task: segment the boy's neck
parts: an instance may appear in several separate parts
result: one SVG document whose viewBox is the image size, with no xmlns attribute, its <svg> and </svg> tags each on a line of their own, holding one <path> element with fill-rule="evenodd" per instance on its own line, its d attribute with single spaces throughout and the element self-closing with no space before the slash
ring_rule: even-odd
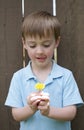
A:
<svg viewBox="0 0 84 130">
<path fill-rule="evenodd" d="M 48 63 L 48 66 L 42 68 L 40 67 L 36 67 L 31 65 L 32 69 L 32 70 L 34 74 L 40 82 L 45 82 L 45 81 L 50 73 L 52 69 L 52 61 L 49 65 Z"/>
</svg>

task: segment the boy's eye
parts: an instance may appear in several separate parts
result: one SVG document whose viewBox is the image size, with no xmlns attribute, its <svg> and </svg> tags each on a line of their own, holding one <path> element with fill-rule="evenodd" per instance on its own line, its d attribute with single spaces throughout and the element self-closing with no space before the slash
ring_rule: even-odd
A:
<svg viewBox="0 0 84 130">
<path fill-rule="evenodd" d="M 48 47 L 50 47 L 51 43 L 47 42 L 43 43 L 43 46 L 47 48 Z"/>
<path fill-rule="evenodd" d="M 30 48 L 35 48 L 37 46 L 35 45 L 29 45 Z"/>
<path fill-rule="evenodd" d="M 48 47 L 50 47 L 50 44 L 44 44 L 43 46 L 47 48 Z"/>
<path fill-rule="evenodd" d="M 30 43 L 27 45 L 31 48 L 35 48 L 36 46 L 36 44 L 34 43 Z"/>
</svg>

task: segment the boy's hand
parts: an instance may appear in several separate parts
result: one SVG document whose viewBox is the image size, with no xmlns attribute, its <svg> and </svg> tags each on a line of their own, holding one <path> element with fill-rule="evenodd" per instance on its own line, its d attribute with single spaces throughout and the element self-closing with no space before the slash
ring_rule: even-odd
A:
<svg viewBox="0 0 84 130">
<path fill-rule="evenodd" d="M 39 103 L 38 108 L 40 111 L 42 115 L 47 116 L 49 113 L 50 107 L 49 103 L 50 105 L 49 101 L 49 97 L 47 96 L 43 96 L 42 95 L 41 100 Z"/>
<path fill-rule="evenodd" d="M 34 113 L 35 112 L 38 110 L 38 105 L 41 99 L 41 95 L 40 97 L 39 93 L 35 92 L 33 93 L 32 93 L 28 96 L 27 101 L 28 104 Z"/>
<path fill-rule="evenodd" d="M 38 110 L 40 110 L 41 114 L 47 116 L 49 112 L 50 107 L 49 106 L 49 94 L 48 93 L 40 92 L 36 92 L 32 93 L 28 96 L 27 101 L 28 104 L 34 113 L 35 112 Z"/>
</svg>

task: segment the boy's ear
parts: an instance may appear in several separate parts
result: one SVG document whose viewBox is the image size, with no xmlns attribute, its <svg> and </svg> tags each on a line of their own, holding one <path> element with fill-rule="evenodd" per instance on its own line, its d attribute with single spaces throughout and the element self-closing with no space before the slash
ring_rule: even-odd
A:
<svg viewBox="0 0 84 130">
<path fill-rule="evenodd" d="M 59 46 L 60 40 L 60 35 L 56 41 L 55 47 L 57 48 Z"/>
<path fill-rule="evenodd" d="M 26 46 L 24 38 L 22 36 L 22 41 L 24 49 L 26 49 Z"/>
</svg>

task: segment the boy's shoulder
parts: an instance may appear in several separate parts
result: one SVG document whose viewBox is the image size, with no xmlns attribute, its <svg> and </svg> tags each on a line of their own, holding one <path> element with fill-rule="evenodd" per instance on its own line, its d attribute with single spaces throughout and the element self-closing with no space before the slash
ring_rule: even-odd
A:
<svg viewBox="0 0 84 130">
<path fill-rule="evenodd" d="M 68 73 L 73 72 L 71 70 L 58 64 L 57 65 L 58 69 L 63 72 L 70 72 Z"/>
<path fill-rule="evenodd" d="M 58 64 L 57 62 L 56 64 L 54 60 L 53 64 L 56 69 L 63 72 L 73 72 L 71 70 Z"/>
<path fill-rule="evenodd" d="M 68 76 L 72 74 L 72 71 L 69 69 L 59 65 L 59 64 L 54 63 L 53 68 L 53 72 L 55 75 L 62 76 Z"/>
<path fill-rule="evenodd" d="M 18 77 L 23 76 L 24 77 L 29 75 L 31 72 L 31 70 L 29 64 L 25 67 L 20 69 L 15 72 L 14 71 L 14 76 L 17 76 L 15 77 L 20 76 Z"/>
<path fill-rule="evenodd" d="M 19 74 L 24 72 L 27 67 L 27 66 L 23 68 L 21 68 L 13 73 L 15 73 L 15 74 L 19 73 Z"/>
</svg>

